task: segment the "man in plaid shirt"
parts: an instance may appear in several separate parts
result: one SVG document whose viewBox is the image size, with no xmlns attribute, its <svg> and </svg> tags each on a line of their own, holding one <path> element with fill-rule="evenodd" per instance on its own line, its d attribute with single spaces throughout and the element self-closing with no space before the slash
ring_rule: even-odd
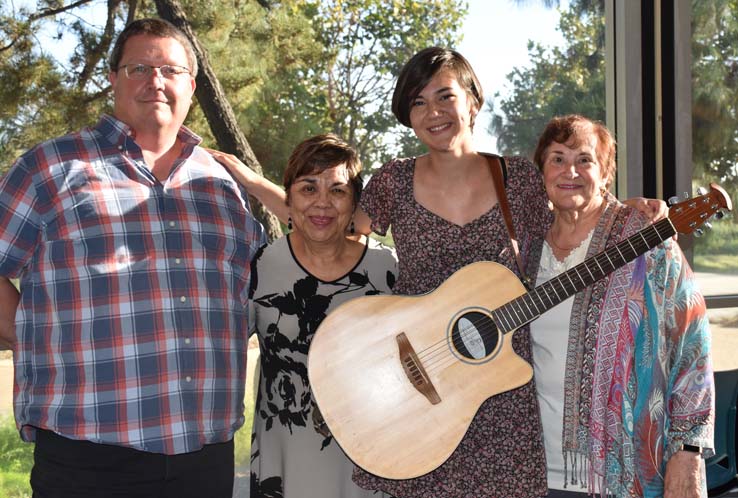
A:
<svg viewBox="0 0 738 498">
<path fill-rule="evenodd" d="M 246 194 L 228 172 L 199 146 L 200 138 L 183 126 L 194 93 L 197 64 L 192 46 L 184 34 L 165 21 L 147 18 L 128 25 L 118 38 L 110 59 L 110 80 L 114 93 L 114 115 L 104 115 L 94 127 L 42 143 L 20 157 L 0 182 L 0 292 L 7 297 L 0 307 L 7 311 L 18 298 L 8 279 L 20 278 L 21 288 L 15 335 L 4 333 L 6 343 L 13 343 L 15 366 L 14 407 L 16 421 L 24 440 L 37 442 L 31 482 L 36 497 L 231 497 L 233 484 L 233 434 L 243 423 L 247 329 L 247 301 L 251 257 L 265 241 L 263 229 L 250 212 Z"/>
</svg>

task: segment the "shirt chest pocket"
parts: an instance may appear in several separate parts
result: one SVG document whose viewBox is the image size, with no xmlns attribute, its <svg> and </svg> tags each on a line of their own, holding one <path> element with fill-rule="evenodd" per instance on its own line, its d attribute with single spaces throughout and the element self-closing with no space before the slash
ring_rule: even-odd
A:
<svg viewBox="0 0 738 498">
<path fill-rule="evenodd" d="M 184 214 L 181 218 L 183 224 L 182 228 L 192 235 L 206 253 L 208 259 L 227 262 L 229 265 L 244 269 L 247 265 L 248 255 L 247 225 L 249 213 L 246 200 L 234 183 L 217 177 L 207 177 L 194 180 L 188 183 L 186 189 L 182 189 L 179 195 L 175 196 L 178 207 L 177 211 Z"/>
<path fill-rule="evenodd" d="M 47 222 L 45 235 L 47 240 L 87 240 L 92 238 L 117 236 L 127 232 L 146 232 L 145 225 L 152 226 L 153 213 L 157 208 L 149 187 L 126 179 L 107 175 L 83 174 L 70 174 L 64 186 L 57 191 L 53 215 Z"/>
</svg>

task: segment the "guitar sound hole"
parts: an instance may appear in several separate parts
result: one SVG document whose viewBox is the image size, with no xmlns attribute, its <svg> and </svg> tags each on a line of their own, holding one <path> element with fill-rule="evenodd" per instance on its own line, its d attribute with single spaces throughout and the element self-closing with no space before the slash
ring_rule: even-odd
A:
<svg viewBox="0 0 738 498">
<path fill-rule="evenodd" d="M 480 360 L 485 358 L 496 351 L 499 340 L 499 336 L 496 324 L 488 315 L 480 312 L 473 311 L 462 314 L 456 318 L 451 330 L 451 338 L 454 347 L 459 354 L 465 358 L 471 360 Z"/>
</svg>

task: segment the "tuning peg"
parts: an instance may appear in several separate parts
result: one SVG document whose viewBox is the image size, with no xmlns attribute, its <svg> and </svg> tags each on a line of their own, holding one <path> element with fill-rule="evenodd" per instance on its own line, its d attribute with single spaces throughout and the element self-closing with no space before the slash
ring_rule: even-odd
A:
<svg viewBox="0 0 738 498">
<path fill-rule="evenodd" d="M 706 188 L 702 187 L 698 187 L 697 192 L 698 195 L 704 195 L 708 193 L 708 191 Z"/>
<path fill-rule="evenodd" d="M 705 222 L 703 225 L 704 227 L 708 229 L 712 229 L 712 226 L 710 222 Z"/>
<path fill-rule="evenodd" d="M 676 196 L 672 196 L 667 201 L 669 206 L 671 206 L 676 204 L 679 202 L 679 198 Z"/>
<path fill-rule="evenodd" d="M 724 218 L 725 214 L 723 211 L 718 211 L 714 214 L 714 218 L 718 220 L 720 220 Z"/>
<path fill-rule="evenodd" d="M 704 230 L 700 228 L 699 228 L 695 230 L 694 235 L 697 238 L 699 238 L 703 236 L 704 234 Z"/>
<path fill-rule="evenodd" d="M 691 197 L 691 194 L 689 192 L 685 191 L 684 190 L 683 195 L 684 199 L 687 200 Z"/>
</svg>

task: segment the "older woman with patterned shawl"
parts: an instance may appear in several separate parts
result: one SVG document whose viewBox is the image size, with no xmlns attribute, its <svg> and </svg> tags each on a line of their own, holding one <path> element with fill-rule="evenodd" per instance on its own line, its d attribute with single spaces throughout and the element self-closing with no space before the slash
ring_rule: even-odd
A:
<svg viewBox="0 0 738 498">
<path fill-rule="evenodd" d="M 703 459 L 713 447 L 714 392 L 709 333 L 704 300 L 696 286 L 693 273 L 675 240 L 668 240 L 543 315 L 531 328 L 536 381 L 544 431 L 550 497 L 577 496 L 599 492 L 602 496 L 685 497 L 706 496 Z M 542 283 L 644 228 L 649 222 L 636 211 L 618 202 L 608 191 L 615 172 L 615 142 L 604 125 L 574 114 L 551 120 L 540 138 L 535 154 L 555 216 L 542 247 L 537 282 Z"/>
</svg>

